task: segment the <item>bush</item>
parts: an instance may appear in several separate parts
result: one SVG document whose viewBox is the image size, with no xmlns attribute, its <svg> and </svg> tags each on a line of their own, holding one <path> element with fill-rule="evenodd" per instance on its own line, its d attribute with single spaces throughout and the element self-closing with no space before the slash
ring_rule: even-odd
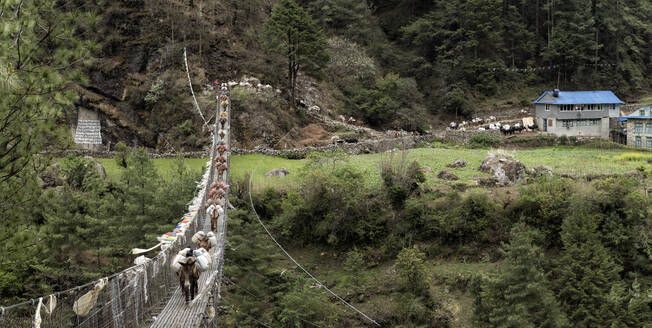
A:
<svg viewBox="0 0 652 328">
<path fill-rule="evenodd" d="M 442 106 L 447 114 L 453 114 L 457 117 L 458 116 L 467 117 L 472 114 L 472 109 L 471 104 L 464 89 L 458 85 L 452 85 L 445 94 L 442 100 Z"/>
<path fill-rule="evenodd" d="M 374 89 L 368 90 L 363 90 L 353 97 L 354 104 L 357 108 L 357 112 L 359 116 L 363 116 L 366 122 L 373 126 L 391 126 L 397 128 L 403 128 L 407 130 L 425 130 L 423 125 L 424 121 L 425 110 L 419 106 L 423 101 L 423 96 L 419 90 L 416 81 L 412 78 L 401 78 L 398 74 L 390 73 L 383 77 L 377 78 Z"/>
<path fill-rule="evenodd" d="M 536 179 L 534 184 L 522 187 L 520 191 L 521 197 L 512 205 L 508 209 L 508 216 L 510 216 L 515 220 L 521 220 L 531 226 L 536 227 L 545 235 L 546 247 L 560 246 L 560 237 L 559 235 L 564 217 L 568 215 L 570 210 L 569 206 L 571 198 L 575 192 L 574 186 L 571 180 L 554 177 L 543 176 Z"/>
<path fill-rule="evenodd" d="M 614 157 L 614 160 L 619 161 L 643 161 L 647 162 L 651 160 L 652 160 L 652 153 L 629 152 Z"/>
<path fill-rule="evenodd" d="M 471 147 L 474 148 L 486 148 L 498 145 L 501 141 L 501 138 L 493 136 L 483 133 L 472 136 L 469 141 Z"/>
<path fill-rule="evenodd" d="M 418 189 L 420 183 L 426 182 L 426 178 L 419 163 L 414 161 L 407 165 L 407 152 L 402 152 L 400 159 L 395 160 L 393 152 L 388 158 L 384 158 L 380 163 L 380 172 L 388 198 L 395 209 L 400 211 L 408 197 Z"/>
<path fill-rule="evenodd" d="M 425 271 L 425 267 L 424 263 L 425 255 L 416 245 L 410 248 L 404 248 L 398 255 L 395 264 L 397 273 L 407 288 L 416 295 L 420 295 L 427 293 L 429 280 Z"/>
<path fill-rule="evenodd" d="M 274 224 L 284 237 L 295 242 L 302 243 L 314 242 L 327 244 L 335 246 L 346 247 L 356 244 L 364 244 L 385 233 L 385 219 L 383 214 L 386 209 L 381 199 L 366 189 L 364 176 L 361 171 L 351 166 L 339 164 L 330 169 L 317 168 L 304 172 L 299 188 L 287 194 L 282 201 L 282 214 L 275 217 Z"/>
<path fill-rule="evenodd" d="M 333 37 L 328 40 L 329 49 L 331 54 L 331 59 L 327 70 L 334 76 L 341 78 L 346 78 L 351 77 L 358 80 L 363 80 L 374 77 L 378 71 L 374 59 L 366 55 L 364 49 L 357 44 L 348 40 L 338 37 Z"/>
</svg>

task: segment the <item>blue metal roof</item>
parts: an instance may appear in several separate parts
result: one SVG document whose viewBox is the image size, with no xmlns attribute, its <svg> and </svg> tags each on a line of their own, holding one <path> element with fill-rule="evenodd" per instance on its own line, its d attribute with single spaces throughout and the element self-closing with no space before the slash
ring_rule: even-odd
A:
<svg viewBox="0 0 652 328">
<path fill-rule="evenodd" d="M 648 119 L 652 120 L 652 116 L 624 116 L 626 117 L 622 117 L 618 118 L 618 121 L 621 122 L 627 121 L 629 119 Z"/>
<path fill-rule="evenodd" d="M 532 103 L 541 104 L 624 104 L 612 91 L 560 91 L 558 97 L 553 97 L 553 91 L 546 91 Z M 550 94 L 554 100 L 553 102 L 543 101 L 541 100 L 548 94 Z"/>
</svg>

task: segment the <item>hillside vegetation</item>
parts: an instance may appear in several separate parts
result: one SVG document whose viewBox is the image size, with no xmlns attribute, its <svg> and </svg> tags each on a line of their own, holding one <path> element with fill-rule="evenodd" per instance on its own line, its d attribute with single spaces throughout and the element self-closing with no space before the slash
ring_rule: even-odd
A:
<svg viewBox="0 0 652 328">
<path fill-rule="evenodd" d="M 246 80 L 257 85 L 232 87 L 234 145 L 245 147 L 294 145 L 304 131 L 296 132 L 316 119 L 304 107 L 319 105 L 324 116 L 351 115 L 372 127 L 425 130 L 447 118 L 470 116 L 476 109 L 504 110 L 501 98 L 523 107 L 529 99 L 524 91 L 558 85 L 564 89 L 614 89 L 622 98 L 650 100 L 652 3 L 645 0 L 570 0 L 566 1 L 482 0 L 387 1 L 365 0 L 270 0 L 176 1 L 0 0 L 0 232 L 0 300 L 3 306 L 79 285 L 116 272 L 134 262 L 130 248 L 150 246 L 184 214 L 205 163 L 202 159 L 151 160 L 148 150 L 178 151 L 204 148 L 211 135 L 191 103 L 182 55 L 187 51 L 193 88 L 207 118 L 214 117 L 213 81 Z M 438 142 L 410 151 L 348 156 L 342 151 L 312 153 L 300 161 L 255 155 L 232 158 L 225 271 L 217 312 L 221 327 L 369 327 L 371 323 L 323 290 L 325 285 L 385 327 L 445 327 L 648 328 L 652 320 L 652 213 L 650 152 L 602 141 L 588 142 L 569 137 L 500 138 L 476 134 L 467 145 Z M 71 148 L 70 127 L 82 107 L 99 112 L 105 136 L 116 156 L 105 162 L 109 178 L 96 160 L 82 157 L 51 158 L 50 150 Z M 309 278 L 284 256 L 267 234 L 274 235 L 323 285 Z M 292 173 L 284 178 L 263 176 L 267 170 L 285 165 Z M 34 312 L 28 301 L 19 315 L 32 320 Z M 458 158 L 467 160 L 467 167 L 443 168 Z M 372 132 L 353 134 L 339 130 L 353 139 Z M 328 135 L 314 125 L 315 135 Z M 517 148 L 505 152 L 490 147 Z M 435 177 L 446 168 L 445 179 Z"/>
<path fill-rule="evenodd" d="M 300 110 L 290 110 L 293 85 L 297 85 L 296 98 L 321 107 L 326 113 L 350 115 L 372 126 L 424 130 L 450 117 L 469 116 L 476 110 L 500 111 L 505 98 L 514 106 L 526 105 L 542 91 L 557 86 L 565 90 L 584 89 L 614 90 L 623 100 L 634 100 L 651 87 L 651 50 L 647 43 L 652 37 L 651 18 L 652 4 L 643 0 L 611 2 L 594 0 L 550 1 L 497 0 L 439 1 L 296 0 L 302 13 L 300 25 L 313 28 L 317 43 L 301 43 L 319 57 L 297 56 L 297 71 L 288 70 L 288 57 L 273 42 L 272 24 L 265 25 L 277 1 L 259 0 L 235 1 L 95 1 L 61 1 L 61 10 L 95 13 L 94 19 L 79 20 L 79 36 L 97 44 L 92 54 L 97 59 L 85 69 L 90 80 L 80 85 L 78 106 L 102 112 L 107 140 L 160 149 L 196 149 L 206 142 L 206 132 L 197 133 L 203 124 L 193 108 L 183 66 L 183 47 L 188 50 L 191 75 L 202 106 L 209 116 L 214 111 L 213 98 L 201 94 L 214 80 L 225 81 L 251 76 L 282 91 L 274 98 L 245 93 L 237 102 L 235 138 L 239 144 L 248 147 L 264 144 L 271 146 L 295 127 L 301 127 L 308 123 Z M 250 124 L 264 128 L 251 130 Z"/>
<path fill-rule="evenodd" d="M 306 325 L 305 321 L 328 327 L 362 327 L 370 324 L 322 291 L 284 256 L 262 231 L 251 209 L 252 205 L 280 242 L 322 281 L 384 326 L 399 327 L 505 327 L 631 327 L 645 327 L 652 318 L 649 268 L 652 263 L 649 240 L 652 211 L 649 193 L 649 179 L 615 177 L 586 182 L 563 178 L 542 176 L 517 187 L 491 189 L 479 187 L 468 189 L 445 183 L 434 189 L 420 165 L 443 157 L 437 150 L 423 150 L 406 157 L 381 160 L 380 170 L 365 171 L 365 156 L 345 161 L 323 162 L 319 156 L 310 158 L 291 184 L 273 182 L 278 187 L 254 188 L 250 204 L 247 173 L 234 181 L 231 196 L 236 210 L 231 212 L 229 250 L 227 254 L 226 313 L 221 319 L 225 326 L 255 325 L 253 318 L 269 325 Z M 265 158 L 250 158 L 251 165 L 265 167 Z M 381 182 L 369 184 L 369 178 Z"/>
</svg>

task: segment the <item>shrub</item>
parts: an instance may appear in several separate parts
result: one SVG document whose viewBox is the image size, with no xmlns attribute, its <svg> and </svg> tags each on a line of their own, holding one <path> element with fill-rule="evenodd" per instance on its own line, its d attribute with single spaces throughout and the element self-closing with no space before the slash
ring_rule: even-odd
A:
<svg viewBox="0 0 652 328">
<path fill-rule="evenodd" d="M 164 82 L 159 76 L 152 84 L 144 99 L 145 103 L 150 106 L 156 103 L 164 93 Z"/>
<path fill-rule="evenodd" d="M 447 114 L 453 114 L 457 117 L 458 116 L 466 117 L 471 115 L 472 111 L 471 103 L 469 101 L 466 93 L 462 87 L 458 85 L 452 85 L 445 94 L 442 100 L 442 106 Z"/>
<path fill-rule="evenodd" d="M 421 295 L 428 292 L 427 291 L 428 278 L 425 271 L 425 266 L 424 264 L 425 254 L 416 246 L 408 248 L 404 248 L 397 256 L 395 264 L 397 272 L 405 285 L 410 291 L 417 295 Z"/>
<path fill-rule="evenodd" d="M 487 134 L 483 133 L 479 134 L 477 134 L 471 137 L 469 141 L 471 147 L 474 148 L 487 148 L 489 147 L 498 145 L 501 141 L 500 137 L 491 136 Z"/>
<path fill-rule="evenodd" d="M 274 224 L 284 237 L 300 243 L 317 242 L 344 247 L 356 243 L 361 244 L 371 241 L 379 235 L 384 233 L 385 219 L 382 214 L 386 208 L 380 198 L 366 189 L 364 177 L 361 171 L 351 166 L 345 165 L 337 165 L 330 170 L 314 169 L 304 172 L 298 190 L 287 193 L 282 202 L 283 212 L 275 218 Z"/>
<path fill-rule="evenodd" d="M 342 78 L 351 77 L 360 80 L 374 77 L 378 71 L 374 59 L 366 55 L 364 49 L 354 42 L 338 37 L 333 37 L 328 40 L 328 44 L 331 55 L 330 62 L 328 68 L 329 72 L 334 76 Z"/>
<path fill-rule="evenodd" d="M 536 227 L 545 235 L 546 246 L 560 246 L 559 234 L 563 220 L 569 213 L 570 200 L 575 192 L 575 188 L 571 180 L 554 177 L 543 176 L 536 179 L 534 184 L 522 187 L 520 191 L 521 197 L 512 205 L 508 209 L 508 215 L 515 219 L 519 219 L 531 226 Z"/>
<path fill-rule="evenodd" d="M 419 184 L 426 181 L 425 175 L 422 171 L 418 162 L 414 161 L 407 165 L 407 152 L 403 151 L 400 159 L 395 160 L 393 152 L 388 158 L 383 158 L 380 162 L 380 174 L 385 187 L 386 193 L 395 210 L 400 210 L 403 206 L 408 197 L 418 189 Z"/>
<path fill-rule="evenodd" d="M 628 152 L 614 157 L 614 160 L 619 161 L 647 161 L 645 162 L 652 160 L 652 153 L 629 152 Z"/>
</svg>

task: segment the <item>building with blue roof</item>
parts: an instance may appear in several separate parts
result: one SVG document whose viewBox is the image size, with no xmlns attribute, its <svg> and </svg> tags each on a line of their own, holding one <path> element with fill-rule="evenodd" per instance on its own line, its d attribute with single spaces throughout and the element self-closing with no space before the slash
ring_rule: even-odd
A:
<svg viewBox="0 0 652 328">
<path fill-rule="evenodd" d="M 650 107 L 646 107 L 640 108 L 628 115 L 617 119 L 621 122 L 624 122 L 625 126 L 625 132 L 627 136 L 627 146 L 652 149 L 652 111 Z"/>
<path fill-rule="evenodd" d="M 612 91 L 561 91 L 556 89 L 552 91 L 546 91 L 533 102 L 536 107 L 537 124 L 541 130 L 559 136 L 563 135 L 572 136 L 609 138 L 610 129 L 615 126 L 620 113 L 620 106 L 624 103 Z"/>
</svg>

